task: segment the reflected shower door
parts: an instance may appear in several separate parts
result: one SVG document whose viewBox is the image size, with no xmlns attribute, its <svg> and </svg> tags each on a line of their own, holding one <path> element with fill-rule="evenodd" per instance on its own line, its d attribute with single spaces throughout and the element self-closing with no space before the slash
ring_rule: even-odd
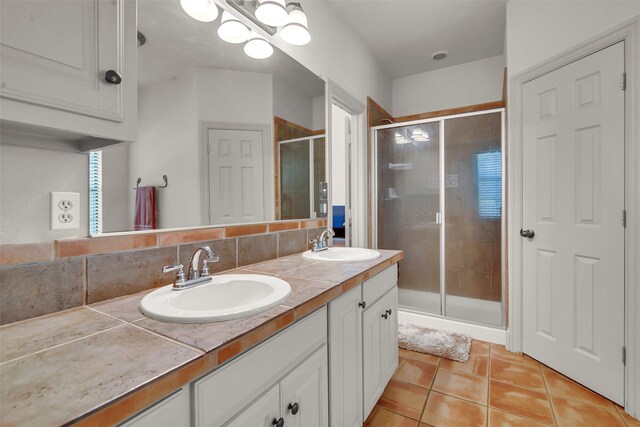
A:
<svg viewBox="0 0 640 427">
<path fill-rule="evenodd" d="M 439 122 L 376 131 L 377 153 L 377 224 L 378 248 L 385 249 L 403 248 L 405 257 L 400 263 L 399 288 L 399 304 L 403 307 L 436 314 L 442 314 L 440 276 L 440 249 L 441 227 L 439 219 L 440 193 Z"/>
<path fill-rule="evenodd" d="M 311 169 L 310 162 L 310 143 L 309 139 L 303 139 L 290 142 L 281 142 L 279 146 L 280 156 L 280 198 L 280 218 L 283 220 L 310 218 L 310 173 Z"/>
<path fill-rule="evenodd" d="M 502 300 L 503 296 L 501 275 L 502 207 L 502 112 L 498 112 L 444 120 L 445 171 L 445 261 L 446 317 L 499 326 L 503 325 Z"/>
</svg>

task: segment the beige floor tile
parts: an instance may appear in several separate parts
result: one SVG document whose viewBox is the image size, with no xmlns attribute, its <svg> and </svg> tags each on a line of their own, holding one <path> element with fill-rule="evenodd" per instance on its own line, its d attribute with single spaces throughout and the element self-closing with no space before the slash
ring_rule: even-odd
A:
<svg viewBox="0 0 640 427">
<path fill-rule="evenodd" d="M 545 385 L 543 380 L 542 373 L 539 367 L 516 363 L 494 358 L 491 360 L 490 375 L 490 379 L 500 381 L 538 391 L 546 393 Z"/>
<path fill-rule="evenodd" d="M 627 425 L 627 426 L 632 427 L 640 427 L 640 420 L 634 418 L 630 415 L 625 412 L 623 408 L 617 405 L 615 405 L 616 409 L 623 419 Z"/>
<path fill-rule="evenodd" d="M 496 381 L 491 381 L 490 386 L 490 390 L 489 405 L 494 408 L 500 409 L 523 417 L 537 420 L 545 423 L 552 424 L 554 420 L 549 400 L 546 393 L 542 393 L 527 389 Z"/>
<path fill-rule="evenodd" d="M 521 355 L 508 351 L 503 345 L 491 344 L 491 359 L 495 358 L 515 363 L 525 364 L 531 366 L 540 366 L 539 362 L 526 355 Z"/>
<path fill-rule="evenodd" d="M 422 387 L 426 388 L 430 388 L 437 370 L 437 366 L 427 363 L 411 359 L 403 359 L 400 360 L 398 368 L 394 375 L 394 379 L 402 381 Z"/>
<path fill-rule="evenodd" d="M 387 386 L 377 404 L 391 411 L 410 418 L 418 420 L 421 414 L 428 396 L 429 390 L 412 384 L 392 379 Z"/>
<path fill-rule="evenodd" d="M 389 411 L 379 406 L 376 406 L 371 413 L 364 425 L 364 427 L 416 427 L 417 421 Z"/>
<path fill-rule="evenodd" d="M 471 354 L 489 356 L 490 350 L 490 343 L 484 341 L 476 340 L 472 340 L 471 349 Z"/>
<path fill-rule="evenodd" d="M 464 373 L 440 368 L 436 376 L 432 389 L 436 391 L 485 405 L 487 404 L 487 379 Z"/>
<path fill-rule="evenodd" d="M 411 351 L 404 349 L 399 349 L 399 357 L 403 358 L 416 360 L 430 364 L 437 365 L 440 363 L 441 359 L 440 357 L 434 355 Z"/>
<path fill-rule="evenodd" d="M 486 426 L 487 408 L 484 406 L 436 392 L 432 392 L 429 397 L 421 421 L 435 427 L 481 427 Z"/>
<path fill-rule="evenodd" d="M 559 427 L 591 427 L 595 426 L 620 427 L 626 426 L 620 415 L 614 408 L 610 409 L 606 409 L 600 406 L 593 405 L 583 402 L 552 396 L 551 399 Z"/>
<path fill-rule="evenodd" d="M 542 366 L 542 370 L 546 383 L 547 389 L 549 394 L 593 404 L 605 407 L 609 409 L 613 407 L 613 403 L 607 399 L 588 389 L 575 382 L 561 374 L 545 366 Z"/>
<path fill-rule="evenodd" d="M 468 362 L 458 362 L 444 358 L 440 363 L 440 367 L 448 369 L 467 373 L 487 378 L 489 369 L 489 358 L 486 356 L 471 354 Z"/>
<path fill-rule="evenodd" d="M 544 427 L 548 425 L 512 414 L 491 408 L 489 410 L 489 418 L 488 427 Z"/>
</svg>

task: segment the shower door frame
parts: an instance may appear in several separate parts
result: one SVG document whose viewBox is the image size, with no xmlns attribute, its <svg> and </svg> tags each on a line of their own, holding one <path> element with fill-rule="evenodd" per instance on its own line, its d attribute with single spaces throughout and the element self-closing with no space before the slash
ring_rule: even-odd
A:
<svg viewBox="0 0 640 427">
<path fill-rule="evenodd" d="M 389 124 L 371 127 L 372 153 L 371 159 L 372 211 L 372 247 L 378 249 L 378 146 L 377 131 L 439 122 L 439 138 L 438 142 L 439 152 L 439 192 L 440 234 L 440 304 L 441 309 L 439 314 L 405 308 L 403 310 L 423 315 L 439 317 L 499 329 L 506 329 L 507 318 L 506 302 L 508 298 L 505 266 L 506 244 L 507 240 L 506 191 L 506 179 L 505 108 L 503 107 L 464 113 L 447 115 L 424 119 Z M 501 139 L 500 143 L 501 151 L 501 193 L 502 203 L 500 215 L 501 219 L 501 293 L 501 314 L 502 324 L 498 326 L 462 319 L 447 317 L 446 300 L 446 252 L 445 247 L 446 243 L 445 176 L 445 140 L 446 124 L 447 120 L 495 113 L 501 113 Z"/>
</svg>

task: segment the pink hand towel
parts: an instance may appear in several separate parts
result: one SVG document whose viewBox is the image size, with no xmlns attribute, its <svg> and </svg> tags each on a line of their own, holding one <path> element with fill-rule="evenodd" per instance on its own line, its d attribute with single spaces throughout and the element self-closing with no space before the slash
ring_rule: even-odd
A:
<svg viewBox="0 0 640 427">
<path fill-rule="evenodd" d="M 134 224 L 134 230 L 150 230 L 157 229 L 157 211 L 156 186 L 144 186 L 136 189 L 135 215 Z"/>
</svg>

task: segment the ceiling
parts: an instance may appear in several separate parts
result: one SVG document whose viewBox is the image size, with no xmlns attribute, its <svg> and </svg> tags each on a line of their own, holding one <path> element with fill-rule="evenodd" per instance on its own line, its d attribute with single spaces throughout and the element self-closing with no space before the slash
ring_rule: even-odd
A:
<svg viewBox="0 0 640 427">
<path fill-rule="evenodd" d="M 324 81 L 286 54 L 274 46 L 274 53 L 269 59 L 259 60 L 249 58 L 243 51 L 243 45 L 230 44 L 217 37 L 217 30 L 220 23 L 220 17 L 209 23 L 202 23 L 191 18 L 182 10 L 178 0 L 138 0 L 138 30 L 146 36 L 147 42 L 138 49 L 138 63 L 139 67 L 138 86 L 142 87 L 166 81 L 192 67 L 200 67 L 271 74 L 286 82 L 290 87 L 311 97 L 324 95 Z"/>
<path fill-rule="evenodd" d="M 433 70 L 498 55 L 503 53 L 506 16 L 506 0 L 327 0 L 335 12 L 353 31 L 359 35 L 392 79 Z M 449 55 L 445 60 L 436 61 L 431 58 L 432 53 L 442 50 L 449 50 Z"/>
</svg>

